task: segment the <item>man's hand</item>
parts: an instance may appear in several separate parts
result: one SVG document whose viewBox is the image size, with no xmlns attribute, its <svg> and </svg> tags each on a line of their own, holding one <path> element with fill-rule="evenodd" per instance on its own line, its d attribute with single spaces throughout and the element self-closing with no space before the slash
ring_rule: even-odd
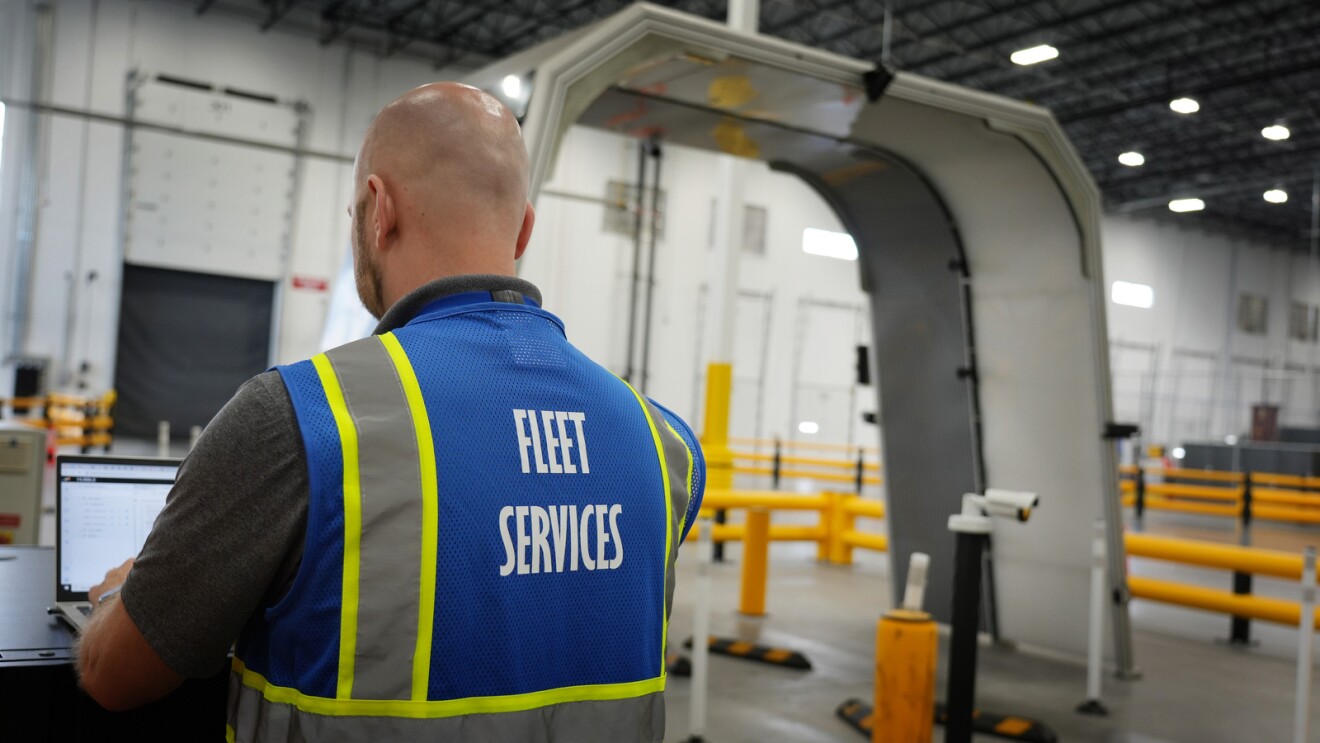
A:
<svg viewBox="0 0 1320 743">
<path fill-rule="evenodd" d="M 118 567 L 113 569 L 107 573 L 105 579 L 100 583 L 91 587 L 88 592 L 89 600 L 94 608 L 100 605 L 102 595 L 108 590 L 122 586 L 125 582 L 136 558 L 130 558 Z"/>
<path fill-rule="evenodd" d="M 163 697 L 182 683 L 183 677 L 168 667 L 143 636 L 121 601 L 112 601 L 103 609 L 95 610 L 77 644 L 77 665 L 81 684 L 85 691 L 106 709 L 117 711 L 134 708 Z M 89 600 L 97 607 L 104 593 L 125 583 L 135 561 L 131 559 L 108 573 L 105 580 L 89 590 Z"/>
</svg>

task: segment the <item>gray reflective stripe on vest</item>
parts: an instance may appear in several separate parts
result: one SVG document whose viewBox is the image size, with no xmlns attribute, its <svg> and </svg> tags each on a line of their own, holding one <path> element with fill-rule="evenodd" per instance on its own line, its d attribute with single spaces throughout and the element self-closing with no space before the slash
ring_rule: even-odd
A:
<svg viewBox="0 0 1320 743">
<path fill-rule="evenodd" d="M 373 336 L 327 352 L 358 433 L 358 452 L 362 505 L 355 665 L 351 697 L 362 699 L 411 699 L 411 673 L 417 634 L 422 528 L 422 508 L 419 454 L 407 400 L 396 370 L 379 337 Z"/>
<path fill-rule="evenodd" d="M 307 743 L 440 740 L 479 743 L 495 742 L 538 743 L 661 743 L 665 727 L 665 708 L 663 694 L 655 693 L 628 699 L 605 701 L 568 702 L 524 711 L 430 719 L 360 716 L 327 716 L 302 711 L 291 705 L 267 701 L 258 690 L 243 685 L 237 672 L 230 679 L 230 726 L 238 743 L 270 743 L 276 741 Z"/>
<path fill-rule="evenodd" d="M 672 525 L 673 541 L 666 568 L 666 609 L 667 615 L 672 609 L 672 600 L 676 582 L 675 566 L 681 534 L 680 527 L 690 499 L 688 469 L 691 454 L 686 445 L 671 429 L 662 413 L 649 399 L 642 394 L 641 398 L 646 405 L 660 438 L 664 453 L 664 463 L 668 470 L 670 489 L 669 497 L 672 505 L 673 521 Z"/>
</svg>

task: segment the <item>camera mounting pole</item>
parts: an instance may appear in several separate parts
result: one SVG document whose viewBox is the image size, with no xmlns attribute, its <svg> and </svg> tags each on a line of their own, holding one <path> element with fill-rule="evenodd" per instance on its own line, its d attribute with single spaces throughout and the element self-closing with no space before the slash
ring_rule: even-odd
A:
<svg viewBox="0 0 1320 743">
<path fill-rule="evenodd" d="M 1039 499 L 1034 493 L 987 489 L 986 495 L 966 494 L 963 499 L 962 512 L 949 516 L 948 529 L 956 534 L 954 585 L 946 705 L 946 743 L 970 743 L 972 739 L 982 573 L 982 557 L 994 524 L 992 515 L 1026 522 Z"/>
</svg>

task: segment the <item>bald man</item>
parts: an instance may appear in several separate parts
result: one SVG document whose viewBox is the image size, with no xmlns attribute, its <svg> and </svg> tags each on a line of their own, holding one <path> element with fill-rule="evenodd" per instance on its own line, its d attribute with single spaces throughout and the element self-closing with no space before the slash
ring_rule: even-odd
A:
<svg viewBox="0 0 1320 743">
<path fill-rule="evenodd" d="M 684 422 L 590 360 L 567 342 L 561 320 L 542 309 L 539 290 L 514 275 L 533 228 L 527 157 L 517 122 L 499 101 L 474 88 L 443 82 L 414 89 L 382 109 L 368 131 L 354 169 L 355 192 L 350 209 L 355 276 L 359 297 L 380 323 L 372 336 L 250 379 L 208 427 L 187 459 L 141 554 L 88 591 L 95 608 L 77 653 L 83 688 L 109 710 L 133 708 L 169 693 L 186 678 L 210 676 L 231 665 L 227 739 L 242 741 L 419 740 L 456 741 L 659 741 L 663 740 L 666 631 L 674 587 L 673 561 L 700 504 L 705 468 L 694 434 Z"/>
</svg>

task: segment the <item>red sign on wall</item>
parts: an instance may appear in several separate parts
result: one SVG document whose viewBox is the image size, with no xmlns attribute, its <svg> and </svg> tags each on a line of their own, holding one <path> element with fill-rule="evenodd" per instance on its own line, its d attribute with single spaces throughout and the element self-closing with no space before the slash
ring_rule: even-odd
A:
<svg viewBox="0 0 1320 743">
<path fill-rule="evenodd" d="M 19 527 L 21 524 L 21 515 L 14 513 L 0 513 L 0 527 Z"/>
<path fill-rule="evenodd" d="M 329 287 L 329 283 L 326 279 L 306 276 L 292 276 L 292 286 L 297 289 L 305 289 L 315 291 L 326 291 Z"/>
</svg>

